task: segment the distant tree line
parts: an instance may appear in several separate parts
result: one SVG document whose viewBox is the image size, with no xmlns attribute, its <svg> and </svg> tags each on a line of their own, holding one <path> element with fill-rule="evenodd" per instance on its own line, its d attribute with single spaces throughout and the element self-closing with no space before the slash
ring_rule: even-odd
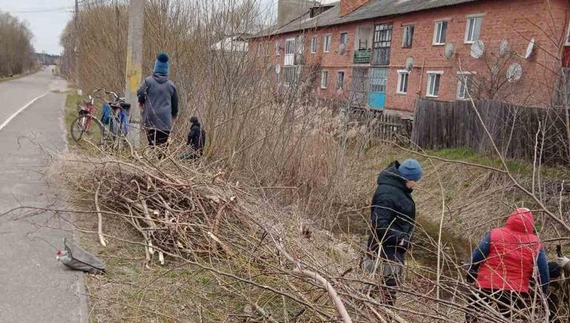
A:
<svg viewBox="0 0 570 323">
<path fill-rule="evenodd" d="M 59 65 L 60 63 L 60 58 L 62 58 L 58 55 L 54 55 L 43 53 L 37 53 L 36 55 L 36 59 L 39 64 L 44 65 Z"/>
<path fill-rule="evenodd" d="M 33 67 L 36 61 L 34 49 L 31 43 L 33 36 L 26 24 L 8 13 L 0 12 L 0 77 L 24 73 Z"/>
</svg>

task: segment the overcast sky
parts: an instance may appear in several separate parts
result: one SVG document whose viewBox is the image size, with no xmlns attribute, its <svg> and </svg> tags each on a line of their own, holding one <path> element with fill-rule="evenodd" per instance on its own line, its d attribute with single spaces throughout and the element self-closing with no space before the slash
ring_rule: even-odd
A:
<svg viewBox="0 0 570 323">
<path fill-rule="evenodd" d="M 13 15 L 23 20 L 27 21 L 29 27 L 34 35 L 33 44 L 37 52 L 45 52 L 51 54 L 60 54 L 59 37 L 67 22 L 72 16 L 72 10 L 74 6 L 74 0 L 27 0 L 23 1 L 11 0 L 0 0 L 0 11 L 9 12 Z"/>
<path fill-rule="evenodd" d="M 51 54 L 60 54 L 61 50 L 59 43 L 60 34 L 69 20 L 71 19 L 73 14 L 74 0 L 0 0 L 0 11 L 9 12 L 13 15 L 23 20 L 27 21 L 29 27 L 34 35 L 33 44 L 37 52 L 45 52 Z M 276 9 L 277 0 L 259 0 L 265 5 L 272 4 Z M 330 2 L 335 0 L 326 0 L 323 2 Z"/>
</svg>

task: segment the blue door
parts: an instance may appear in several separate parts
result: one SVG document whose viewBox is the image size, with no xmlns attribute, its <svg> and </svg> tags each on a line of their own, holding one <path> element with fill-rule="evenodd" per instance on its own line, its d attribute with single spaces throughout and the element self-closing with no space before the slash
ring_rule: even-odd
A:
<svg viewBox="0 0 570 323">
<path fill-rule="evenodd" d="M 388 70 L 387 68 L 370 68 L 370 85 L 368 101 L 368 106 L 373 109 L 382 110 L 384 109 L 386 101 L 386 89 Z"/>
</svg>

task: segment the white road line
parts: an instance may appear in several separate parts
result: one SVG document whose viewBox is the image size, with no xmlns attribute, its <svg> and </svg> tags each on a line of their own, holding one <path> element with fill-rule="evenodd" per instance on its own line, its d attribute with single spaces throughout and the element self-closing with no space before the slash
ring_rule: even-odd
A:
<svg viewBox="0 0 570 323">
<path fill-rule="evenodd" d="M 38 100 L 49 94 L 50 93 L 49 91 L 35 98 L 28 103 L 24 106 L 11 115 L 1 124 L 0 125 L 0 131 L 11 121 L 19 114 L 25 110 L 27 108 Z"/>
</svg>

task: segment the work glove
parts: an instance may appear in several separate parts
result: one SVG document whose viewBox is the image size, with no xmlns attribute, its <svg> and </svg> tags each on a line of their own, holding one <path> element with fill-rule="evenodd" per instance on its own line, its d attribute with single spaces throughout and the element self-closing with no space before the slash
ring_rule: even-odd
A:
<svg viewBox="0 0 570 323">
<path fill-rule="evenodd" d="M 567 256 L 557 257 L 557 263 L 562 269 L 566 271 L 569 269 L 570 269 L 570 258 L 566 257 Z"/>
</svg>

